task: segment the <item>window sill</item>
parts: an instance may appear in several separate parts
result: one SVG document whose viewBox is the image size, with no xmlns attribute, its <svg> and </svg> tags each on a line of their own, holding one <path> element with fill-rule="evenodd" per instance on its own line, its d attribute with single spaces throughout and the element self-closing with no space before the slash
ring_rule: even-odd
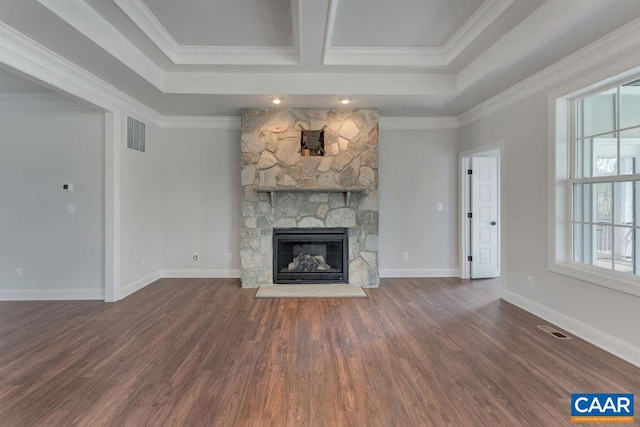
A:
<svg viewBox="0 0 640 427">
<path fill-rule="evenodd" d="M 549 270 L 556 273 L 576 279 L 588 282 L 600 286 L 639 297 L 640 297 L 640 277 L 614 271 L 611 271 L 586 265 L 574 263 L 564 263 L 562 264 L 554 264 L 550 266 Z"/>
</svg>

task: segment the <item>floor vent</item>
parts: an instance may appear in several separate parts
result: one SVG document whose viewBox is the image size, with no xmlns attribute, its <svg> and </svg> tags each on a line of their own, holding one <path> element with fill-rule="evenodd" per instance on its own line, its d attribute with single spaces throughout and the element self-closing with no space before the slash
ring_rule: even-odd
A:
<svg viewBox="0 0 640 427">
<path fill-rule="evenodd" d="M 552 327 L 553 326 L 545 325 L 539 325 L 536 327 L 552 335 L 558 339 L 570 339 L 572 338 L 568 336 Z"/>
</svg>

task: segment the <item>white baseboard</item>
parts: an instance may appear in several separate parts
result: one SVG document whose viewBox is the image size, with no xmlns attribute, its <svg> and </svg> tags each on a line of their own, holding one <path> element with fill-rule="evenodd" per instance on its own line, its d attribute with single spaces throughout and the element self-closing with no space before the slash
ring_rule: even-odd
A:
<svg viewBox="0 0 640 427">
<path fill-rule="evenodd" d="M 121 300 L 128 296 L 152 283 L 161 278 L 160 271 L 157 271 L 132 282 L 125 286 L 120 288 L 117 298 L 117 300 Z"/>
<path fill-rule="evenodd" d="M 550 308 L 535 301 L 505 289 L 501 298 L 555 325 L 580 338 L 626 361 L 636 366 L 640 367 L 640 347 L 637 347 L 587 324 Z"/>
<path fill-rule="evenodd" d="M 161 270 L 159 273 L 160 277 L 167 278 L 240 278 L 240 270 L 207 269 L 198 270 L 194 269 L 176 269 L 172 270 Z"/>
<path fill-rule="evenodd" d="M 104 300 L 104 289 L 56 289 L 52 290 L 38 289 L 4 289 L 0 291 L 0 301 L 27 301 L 50 300 Z"/>
<path fill-rule="evenodd" d="M 418 278 L 441 277 L 459 277 L 460 273 L 458 269 L 380 269 L 380 278 L 409 278 L 414 277 Z"/>
</svg>

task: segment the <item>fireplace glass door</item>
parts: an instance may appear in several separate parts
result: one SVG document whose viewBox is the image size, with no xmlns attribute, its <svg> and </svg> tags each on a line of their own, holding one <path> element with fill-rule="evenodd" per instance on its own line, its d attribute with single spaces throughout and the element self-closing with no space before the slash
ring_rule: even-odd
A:
<svg viewBox="0 0 640 427">
<path fill-rule="evenodd" d="M 282 229 L 276 228 L 273 232 L 273 248 L 274 284 L 307 284 L 330 283 L 348 283 L 348 228 L 290 228 Z"/>
</svg>

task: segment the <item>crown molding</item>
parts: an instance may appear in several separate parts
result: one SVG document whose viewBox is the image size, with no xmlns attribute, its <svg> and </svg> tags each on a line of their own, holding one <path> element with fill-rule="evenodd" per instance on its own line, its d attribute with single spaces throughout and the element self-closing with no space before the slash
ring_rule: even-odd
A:
<svg viewBox="0 0 640 427">
<path fill-rule="evenodd" d="M 445 47 L 448 63 L 452 62 L 458 56 L 507 9 L 507 8 L 513 4 L 514 0 L 486 0 L 451 38 L 446 42 Z"/>
<path fill-rule="evenodd" d="M 446 67 L 454 60 L 514 2 L 514 0 L 486 0 L 447 42 L 444 46 L 428 47 L 399 47 L 391 48 L 369 47 L 336 47 L 330 45 L 334 26 L 332 21 L 336 16 L 330 16 L 331 25 L 328 26 L 323 64 L 330 65 L 397 66 Z M 332 4 L 337 2 L 339 0 L 332 0 Z"/>
<path fill-rule="evenodd" d="M 138 27 L 167 57 L 173 61 L 173 55 L 177 50 L 179 46 L 175 40 L 150 10 L 143 1 L 135 0 L 113 0 L 116 4 Z"/>
<path fill-rule="evenodd" d="M 180 45 L 171 35 L 145 4 L 142 0 L 114 0 L 119 7 L 148 38 L 176 65 L 295 65 L 299 64 L 298 48 L 294 47 L 241 47 Z"/>
<path fill-rule="evenodd" d="M 115 57 L 161 91 L 164 85 L 164 71 L 152 61 L 108 21 L 98 13 L 88 4 L 82 0 L 72 2 L 67 0 L 37 0 L 46 8 Z"/>
<path fill-rule="evenodd" d="M 387 130 L 421 130 L 444 129 L 455 129 L 459 127 L 459 123 L 457 117 L 379 117 L 379 123 L 380 129 Z"/>
<path fill-rule="evenodd" d="M 0 22 L 0 62 L 52 86 L 79 98 L 106 111 L 115 111 L 122 110 L 136 113 L 139 117 L 154 122 L 158 122 L 161 116 L 154 110 L 107 83 L 63 57 L 48 49 L 22 34 L 4 23 Z"/>
<path fill-rule="evenodd" d="M 615 31 L 601 38 L 528 78 L 518 83 L 495 96 L 475 106 L 458 116 L 461 127 L 485 117 L 539 92 L 548 89 L 561 82 L 609 62 L 615 57 L 632 49 L 640 47 L 640 17 Z"/>
</svg>

